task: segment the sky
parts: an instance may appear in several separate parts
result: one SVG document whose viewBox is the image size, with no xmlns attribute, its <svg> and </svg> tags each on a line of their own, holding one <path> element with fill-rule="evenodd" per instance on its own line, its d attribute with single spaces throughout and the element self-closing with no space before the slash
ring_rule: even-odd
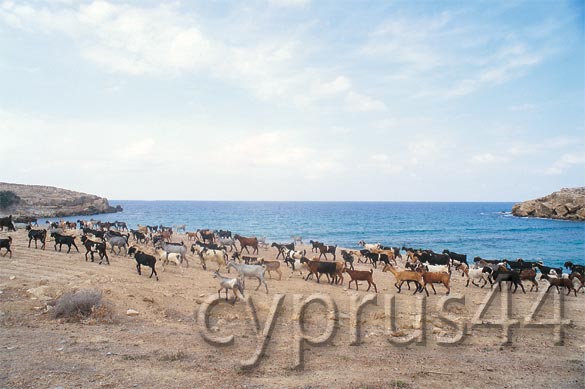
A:
<svg viewBox="0 0 585 389">
<path fill-rule="evenodd" d="M 519 201 L 540 197 L 564 187 L 585 186 L 585 9 L 583 1 L 344 1 L 279 0 L 221 1 L 8 1 L 0 0 L 0 181 L 54 186 L 106 196 L 110 199 L 353 201 Z"/>
</svg>

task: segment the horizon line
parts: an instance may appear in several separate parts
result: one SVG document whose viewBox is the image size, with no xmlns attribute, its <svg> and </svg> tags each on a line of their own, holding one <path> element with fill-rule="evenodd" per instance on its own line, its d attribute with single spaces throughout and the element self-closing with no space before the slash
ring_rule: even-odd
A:
<svg viewBox="0 0 585 389">
<path fill-rule="evenodd" d="M 519 203 L 523 201 L 504 201 L 482 200 L 484 201 L 476 200 L 443 200 L 439 201 L 435 200 L 207 200 L 169 199 L 108 199 L 109 202 L 122 201 L 132 201 L 155 202 L 169 201 L 184 202 L 276 202 L 281 202 L 304 203 L 310 202 L 317 203 Z"/>
</svg>

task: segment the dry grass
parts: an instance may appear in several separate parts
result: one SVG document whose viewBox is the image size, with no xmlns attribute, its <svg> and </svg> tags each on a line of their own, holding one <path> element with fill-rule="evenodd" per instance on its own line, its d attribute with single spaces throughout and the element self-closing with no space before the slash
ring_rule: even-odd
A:
<svg viewBox="0 0 585 389">
<path fill-rule="evenodd" d="M 164 361 L 168 362 L 181 361 L 187 359 L 187 354 L 182 351 L 178 351 L 173 353 L 163 355 L 158 358 L 159 361 Z"/>
</svg>

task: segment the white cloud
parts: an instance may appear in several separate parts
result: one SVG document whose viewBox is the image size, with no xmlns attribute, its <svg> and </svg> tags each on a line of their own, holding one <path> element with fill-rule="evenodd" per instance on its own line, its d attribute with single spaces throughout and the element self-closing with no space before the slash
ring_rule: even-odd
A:
<svg viewBox="0 0 585 389">
<path fill-rule="evenodd" d="M 352 84 L 351 80 L 344 76 L 338 76 L 333 80 L 329 82 L 318 82 L 315 88 L 317 93 L 323 95 L 333 95 L 341 93 L 347 91 L 351 88 Z"/>
<path fill-rule="evenodd" d="M 380 58 L 390 63 L 401 64 L 416 72 L 431 69 L 442 64 L 444 59 L 438 48 L 432 44 L 433 39 L 439 35 L 449 34 L 448 26 L 451 20 L 451 16 L 447 11 L 436 16 L 428 18 L 393 18 L 382 23 L 370 37 L 369 41 L 359 52 L 374 58 Z"/>
<path fill-rule="evenodd" d="M 493 153 L 485 152 L 487 153 L 482 153 L 472 156 L 471 161 L 474 163 L 484 165 L 505 161 L 507 159 L 504 157 L 500 156 L 492 154 Z"/>
<path fill-rule="evenodd" d="M 279 7 L 305 7 L 311 3 L 311 0 L 268 0 L 269 4 Z"/>
<path fill-rule="evenodd" d="M 225 168 L 241 170 L 252 169 L 249 174 L 267 176 L 275 174 L 280 177 L 295 177 L 313 180 L 322 175 L 338 172 L 344 168 L 337 162 L 342 153 L 336 150 L 330 150 L 326 156 L 318 149 L 306 146 L 307 142 L 302 142 L 302 140 L 286 132 L 275 131 L 252 134 L 232 139 L 230 143 L 217 149 L 206 153 L 205 159 L 211 158 L 213 166 L 221 166 Z"/>
<path fill-rule="evenodd" d="M 10 23 L 16 27 L 40 33 L 47 32 L 64 34 L 77 44 L 81 57 L 112 72 L 140 76 L 166 77 L 186 73 L 202 73 L 248 89 L 257 97 L 267 100 L 278 98 L 306 106 L 323 99 L 345 98 L 349 110 L 366 112 L 385 110 L 385 103 L 356 91 L 350 77 L 343 75 L 332 76 L 324 69 L 307 68 L 300 62 L 307 45 L 294 38 L 284 39 L 274 38 L 269 36 L 250 44 L 239 44 L 203 31 L 203 27 L 191 16 L 181 14 L 173 4 L 146 8 L 114 4 L 103 1 L 96 1 L 90 4 L 56 9 L 47 7 L 26 5 L 16 6 L 5 3 L 0 15 L 5 20 L 16 20 Z M 291 1 L 282 5 L 303 5 L 308 3 Z"/>
<path fill-rule="evenodd" d="M 122 147 L 118 152 L 119 158 L 128 159 L 140 157 L 154 157 L 152 154 L 155 148 L 156 141 L 152 138 L 142 139 L 144 140 L 133 141 Z"/>
<path fill-rule="evenodd" d="M 539 153 L 552 150 L 559 150 L 575 144 L 583 143 L 583 140 L 576 139 L 568 137 L 556 137 L 543 140 L 543 141 L 535 143 L 531 143 L 523 141 L 514 141 L 512 146 L 507 149 L 506 153 L 511 156 L 533 155 Z"/>
<path fill-rule="evenodd" d="M 352 91 L 347 94 L 346 98 L 346 102 L 350 110 L 354 111 L 363 112 L 382 111 L 386 110 L 386 106 L 384 102 L 375 99 L 365 95 Z"/>
<path fill-rule="evenodd" d="M 548 168 L 544 170 L 544 175 L 559 175 L 563 173 L 568 169 L 575 166 L 585 165 L 585 155 L 581 154 L 564 154 Z"/>
<path fill-rule="evenodd" d="M 457 82 L 454 86 L 442 94 L 446 97 L 460 97 L 470 94 L 483 87 L 488 87 L 504 83 L 523 74 L 525 70 L 538 64 L 542 61 L 541 56 L 527 51 L 522 45 L 514 45 L 511 47 L 503 47 L 498 53 L 487 60 L 487 66 L 481 67 L 471 78 L 467 78 Z"/>
<path fill-rule="evenodd" d="M 383 22 L 369 38 L 367 42 L 357 53 L 369 60 L 387 64 L 387 74 L 384 79 L 387 83 L 398 84 L 409 83 L 412 89 L 405 91 L 415 98 L 430 97 L 454 98 L 468 95 L 484 88 L 499 85 L 522 76 L 530 69 L 543 61 L 545 50 L 535 50 L 528 45 L 526 36 L 512 34 L 496 25 L 485 25 L 481 23 L 467 23 L 465 12 L 451 10 L 428 16 L 394 16 Z"/>
</svg>

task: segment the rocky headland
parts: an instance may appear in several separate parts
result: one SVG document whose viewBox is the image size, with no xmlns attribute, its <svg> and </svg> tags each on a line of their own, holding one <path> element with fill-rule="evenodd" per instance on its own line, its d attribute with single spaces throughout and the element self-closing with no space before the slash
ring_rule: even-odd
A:
<svg viewBox="0 0 585 389">
<path fill-rule="evenodd" d="M 512 214 L 521 217 L 532 217 L 585 221 L 585 187 L 579 187 L 577 188 L 564 188 L 556 192 L 540 198 L 519 203 L 514 205 L 512 209 Z"/>
<path fill-rule="evenodd" d="M 110 205 L 107 199 L 99 196 L 54 187 L 35 185 L 28 185 L 8 183 L 0 183 L 0 216 L 11 215 L 15 216 L 40 217 L 61 217 L 77 215 L 90 215 L 108 213 L 114 213 L 123 210 L 120 206 L 114 207 Z"/>
</svg>

